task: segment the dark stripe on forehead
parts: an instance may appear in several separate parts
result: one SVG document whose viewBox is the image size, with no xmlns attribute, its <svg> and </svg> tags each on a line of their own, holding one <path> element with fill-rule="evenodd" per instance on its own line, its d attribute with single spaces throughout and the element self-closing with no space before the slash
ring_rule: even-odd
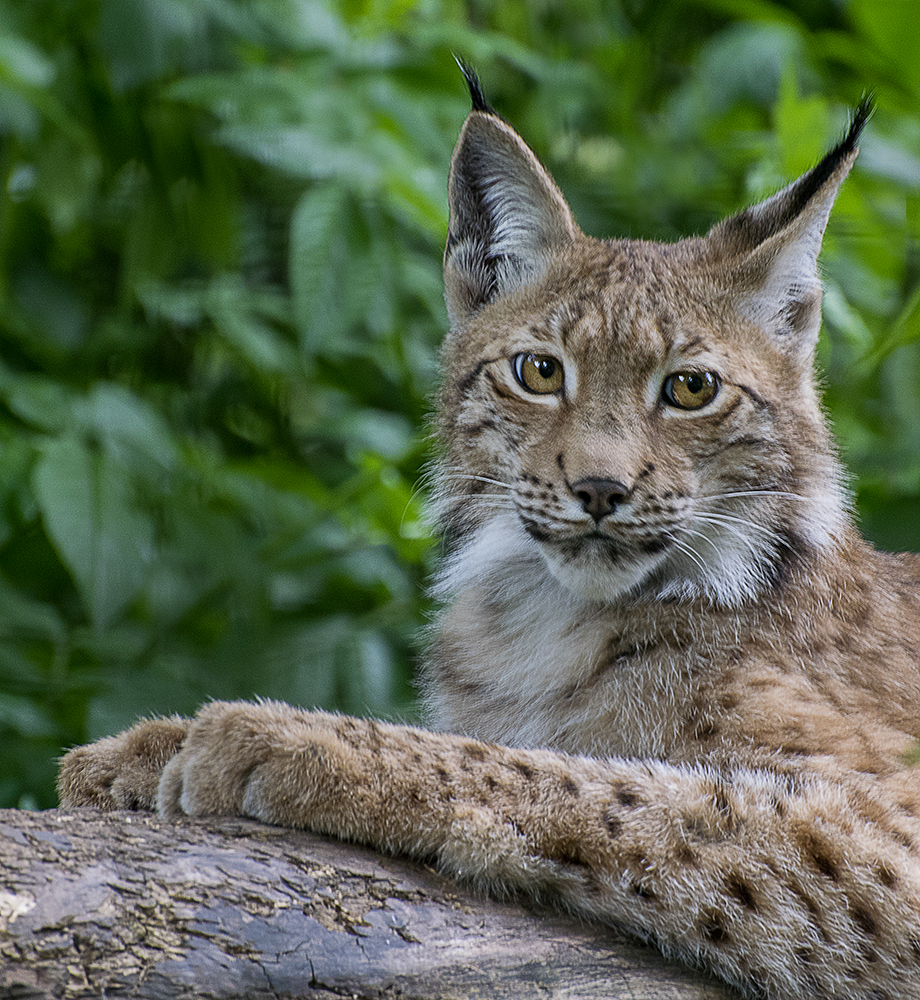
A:
<svg viewBox="0 0 920 1000">
<path fill-rule="evenodd" d="M 558 317 L 558 327 L 561 344 L 567 348 L 569 336 L 573 329 L 584 316 L 588 306 L 588 301 L 586 297 L 582 296 L 565 302 L 564 308 L 560 310 Z"/>
<path fill-rule="evenodd" d="M 670 311 L 663 309 L 659 309 L 656 315 L 655 323 L 658 330 L 667 341 L 673 339 L 675 328 L 675 324 L 674 319 Z"/>
<path fill-rule="evenodd" d="M 595 304 L 589 295 L 580 294 L 558 300 L 537 319 L 529 324 L 528 332 L 536 337 L 547 340 L 556 340 L 565 348 L 572 330 L 580 321 L 591 306 Z"/>
<path fill-rule="evenodd" d="M 608 342 L 614 343 L 620 340 L 622 332 L 616 307 L 611 303 L 605 303 L 600 310 L 603 321 L 603 333 Z"/>
<path fill-rule="evenodd" d="M 665 260 L 668 245 L 643 243 L 632 241 L 617 241 L 610 244 L 612 252 L 607 265 L 609 284 L 616 284 L 629 289 L 630 294 L 654 307 L 660 299 L 664 286 L 669 282 L 668 269 Z"/>
</svg>

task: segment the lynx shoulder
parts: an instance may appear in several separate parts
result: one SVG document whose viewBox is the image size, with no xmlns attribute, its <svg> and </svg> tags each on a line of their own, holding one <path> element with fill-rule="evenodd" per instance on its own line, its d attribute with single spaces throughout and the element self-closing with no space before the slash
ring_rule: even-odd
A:
<svg viewBox="0 0 920 1000">
<path fill-rule="evenodd" d="M 821 411 L 813 369 L 822 298 L 816 259 L 835 194 L 852 166 L 868 107 L 860 106 L 844 139 L 801 179 L 701 236 L 672 245 L 588 237 L 579 230 L 557 185 L 517 133 L 486 104 L 474 75 L 467 74 L 474 103 L 454 153 L 449 181 L 450 227 L 444 263 L 450 329 L 443 347 L 435 508 L 449 552 L 436 587 L 445 608 L 432 633 L 425 684 L 433 731 L 307 712 L 279 704 L 213 703 L 193 718 L 150 721 L 64 757 L 58 786 L 65 804 L 158 809 L 163 815 L 240 814 L 433 859 L 447 872 L 496 890 L 530 894 L 622 927 L 735 983 L 751 997 L 909 1000 L 920 995 L 920 775 L 909 754 L 920 735 L 920 560 L 876 552 L 855 530 L 835 448 Z"/>
</svg>

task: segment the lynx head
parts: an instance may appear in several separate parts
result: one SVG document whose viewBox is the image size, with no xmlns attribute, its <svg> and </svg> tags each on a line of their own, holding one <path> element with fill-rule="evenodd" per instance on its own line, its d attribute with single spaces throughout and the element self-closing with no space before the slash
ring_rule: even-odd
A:
<svg viewBox="0 0 920 1000">
<path fill-rule="evenodd" d="M 820 408 L 812 367 L 822 299 L 816 261 L 832 202 L 853 161 L 869 106 L 861 105 L 845 138 L 810 171 L 771 198 L 720 223 L 706 236 L 672 244 L 594 239 L 580 232 L 557 185 L 516 132 L 486 105 L 474 75 L 467 74 L 474 103 L 453 155 L 449 184 L 450 224 L 444 266 L 450 329 L 443 350 L 440 430 L 444 446 L 436 509 L 454 550 L 444 577 L 448 589 L 493 573 L 511 582 L 547 573 L 573 595 L 594 602 L 610 602 L 631 594 L 738 604 L 783 581 L 790 566 L 833 545 L 848 524 L 840 471 Z"/>
</svg>

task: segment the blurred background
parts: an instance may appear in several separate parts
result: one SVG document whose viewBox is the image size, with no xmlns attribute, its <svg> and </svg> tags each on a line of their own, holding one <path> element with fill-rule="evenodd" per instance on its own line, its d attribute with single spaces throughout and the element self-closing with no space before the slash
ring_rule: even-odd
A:
<svg viewBox="0 0 920 1000">
<path fill-rule="evenodd" d="M 671 239 L 698 232 L 799 175 L 837 139 L 860 96 L 873 91 L 878 107 L 831 222 L 822 259 L 827 289 L 820 362 L 865 532 L 884 547 L 920 548 L 920 27 L 912 0 L 468 0 L 0 0 L 0 805 L 51 806 L 56 758 L 63 748 L 116 731 L 143 713 L 190 713 L 203 699 L 265 696 L 391 718 L 413 719 L 412 661 L 427 614 L 423 583 L 437 553 L 421 515 L 426 420 L 444 323 L 440 272 L 448 159 L 469 103 L 452 51 L 477 67 L 489 98 L 550 166 L 588 233 Z"/>
</svg>

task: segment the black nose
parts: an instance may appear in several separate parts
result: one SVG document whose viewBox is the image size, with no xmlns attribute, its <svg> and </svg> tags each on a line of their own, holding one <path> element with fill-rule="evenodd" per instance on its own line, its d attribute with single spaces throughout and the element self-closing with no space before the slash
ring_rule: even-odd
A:
<svg viewBox="0 0 920 1000">
<path fill-rule="evenodd" d="M 619 504 L 625 499 L 630 489 L 619 481 L 601 478 L 584 478 L 573 484 L 572 489 L 574 494 L 581 503 L 584 510 L 588 513 L 598 522 L 606 515 L 614 512 Z"/>
</svg>

